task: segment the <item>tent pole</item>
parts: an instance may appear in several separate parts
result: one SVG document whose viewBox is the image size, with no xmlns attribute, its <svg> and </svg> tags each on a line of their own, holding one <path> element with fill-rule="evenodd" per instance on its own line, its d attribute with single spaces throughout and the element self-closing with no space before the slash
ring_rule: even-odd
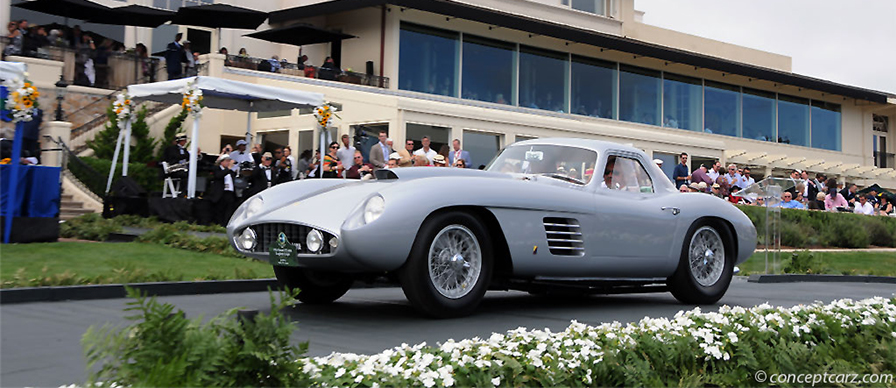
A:
<svg viewBox="0 0 896 388">
<path fill-rule="evenodd" d="M 129 155 L 130 151 L 131 133 L 132 121 L 130 117 L 129 117 L 125 124 L 125 132 L 123 144 L 123 155 L 122 172 L 122 176 L 127 176 L 128 174 Z"/>
<path fill-rule="evenodd" d="M 124 133 L 124 131 L 119 131 L 119 135 L 116 143 L 116 147 L 114 151 L 112 162 L 109 174 L 105 193 L 108 194 L 110 191 L 113 178 L 116 169 L 116 165 L 122 144 Z"/>
<path fill-rule="evenodd" d="M 197 170 L 198 146 L 199 122 L 199 118 L 194 116 L 191 139 L 189 158 L 189 164 L 188 191 L 187 198 L 195 198 Z"/>
<path fill-rule="evenodd" d="M 318 178 L 323 178 L 323 174 L 324 158 L 326 154 L 327 149 L 326 134 L 326 128 L 322 126 L 318 125 L 320 129 L 320 139 L 319 144 L 320 154 L 319 167 Z"/>
<path fill-rule="evenodd" d="M 16 122 L 11 161 L 9 168 L 9 180 L 6 188 L 7 192 L 6 201 L 6 208 L 3 231 L 3 243 L 9 243 L 10 239 L 13 221 L 15 217 L 15 211 L 17 210 L 16 201 L 17 188 L 19 175 L 21 151 L 24 131 L 24 122 Z"/>
<path fill-rule="evenodd" d="M 254 102 L 250 101 L 249 105 L 249 109 L 247 112 L 247 123 L 246 136 L 245 140 L 247 144 L 247 148 L 249 149 L 251 154 L 253 144 L 252 143 L 252 136 L 251 132 L 252 122 L 252 117 L 251 115 L 253 111 L 254 107 Z"/>
</svg>

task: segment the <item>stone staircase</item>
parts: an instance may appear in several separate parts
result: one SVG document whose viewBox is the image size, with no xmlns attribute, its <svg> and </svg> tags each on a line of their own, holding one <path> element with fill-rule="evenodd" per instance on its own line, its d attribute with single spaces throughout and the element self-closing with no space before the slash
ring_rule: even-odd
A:
<svg viewBox="0 0 896 388">
<path fill-rule="evenodd" d="M 85 208 L 83 203 L 75 200 L 73 194 L 66 194 L 64 190 L 61 195 L 60 214 L 60 220 L 68 220 L 85 214 L 94 213 L 93 210 Z"/>
</svg>

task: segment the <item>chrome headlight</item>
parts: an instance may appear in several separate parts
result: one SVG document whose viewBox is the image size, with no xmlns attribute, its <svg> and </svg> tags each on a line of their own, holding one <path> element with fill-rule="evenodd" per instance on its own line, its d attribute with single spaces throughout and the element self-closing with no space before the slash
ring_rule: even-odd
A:
<svg viewBox="0 0 896 388">
<path fill-rule="evenodd" d="M 324 240 L 322 233 L 316 229 L 309 232 L 306 238 L 306 247 L 312 252 L 318 252 L 322 247 Z"/>
<path fill-rule="evenodd" d="M 365 224 L 369 224 L 377 219 L 383 214 L 384 210 L 385 203 L 383 197 L 378 195 L 369 198 L 364 207 L 363 214 L 363 219 Z"/>
<path fill-rule="evenodd" d="M 246 251 L 250 251 L 256 246 L 257 242 L 257 236 L 255 232 L 250 228 L 246 228 L 236 239 L 236 245 L 242 250 Z"/>
</svg>

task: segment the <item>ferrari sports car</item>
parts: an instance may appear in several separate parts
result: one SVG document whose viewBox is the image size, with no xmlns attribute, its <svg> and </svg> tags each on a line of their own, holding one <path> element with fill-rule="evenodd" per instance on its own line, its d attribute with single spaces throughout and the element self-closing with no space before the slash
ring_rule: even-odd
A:
<svg viewBox="0 0 896 388">
<path fill-rule="evenodd" d="M 713 304 L 721 298 L 729 286 L 736 265 L 746 260 L 755 250 L 757 233 L 749 218 L 732 204 L 710 195 L 679 193 L 659 168 L 639 149 L 608 142 L 578 139 L 551 138 L 517 142 L 505 148 L 484 171 L 458 168 L 414 167 L 375 171 L 376 180 L 307 179 L 274 186 L 243 202 L 226 227 L 233 246 L 242 254 L 272 263 L 279 283 L 302 291 L 297 296 L 302 303 L 330 303 L 343 296 L 355 281 L 386 277 L 398 280 L 411 305 L 426 315 L 445 318 L 467 315 L 474 312 L 487 290 L 521 290 L 533 293 L 562 293 L 601 294 L 639 292 L 670 292 L 684 304 Z"/>
</svg>

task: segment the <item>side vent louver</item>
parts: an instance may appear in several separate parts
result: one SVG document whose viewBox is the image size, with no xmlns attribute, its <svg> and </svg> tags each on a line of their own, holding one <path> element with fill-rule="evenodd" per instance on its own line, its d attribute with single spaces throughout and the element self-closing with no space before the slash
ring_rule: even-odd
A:
<svg viewBox="0 0 896 388">
<path fill-rule="evenodd" d="M 570 256 L 584 256 L 584 248 L 583 239 L 580 226 L 578 220 L 565 218 L 545 217 L 544 224 L 548 246 L 550 251 L 553 255 Z"/>
</svg>

